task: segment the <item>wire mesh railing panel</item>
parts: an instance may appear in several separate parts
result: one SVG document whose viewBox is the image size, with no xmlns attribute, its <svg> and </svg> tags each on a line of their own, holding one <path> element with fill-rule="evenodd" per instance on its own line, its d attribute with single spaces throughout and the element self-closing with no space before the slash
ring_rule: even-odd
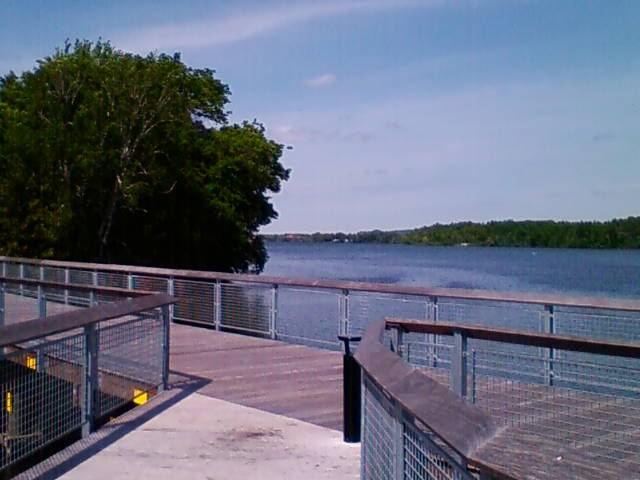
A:
<svg viewBox="0 0 640 480">
<path fill-rule="evenodd" d="M 546 361 L 547 368 L 550 372 L 554 386 L 614 395 L 631 398 L 640 397 L 640 358 L 626 358 L 611 356 L 559 350 L 553 350 L 553 359 Z"/>
<path fill-rule="evenodd" d="M 544 331 L 543 318 L 543 307 L 538 305 L 522 303 L 516 303 L 459 299 L 440 298 L 437 305 L 438 313 L 438 321 L 466 324 L 480 325 L 488 327 L 493 327 L 517 329 L 527 331 L 540 332 Z"/>
<path fill-rule="evenodd" d="M 139 275 L 131 275 L 131 288 L 134 290 L 139 290 L 152 292 L 169 293 L 169 278 L 158 277 Z"/>
<path fill-rule="evenodd" d="M 341 347 L 337 338 L 340 333 L 340 296 L 336 291 L 289 288 L 279 287 L 277 295 L 277 306 L 276 337 L 287 342 L 309 345 L 337 350 Z"/>
<path fill-rule="evenodd" d="M 404 461 L 403 470 L 404 474 L 403 478 L 409 480 L 477 480 L 456 462 L 454 458 L 445 452 L 445 447 L 437 444 L 434 436 L 419 429 L 406 421 L 403 424 L 403 453 Z"/>
<path fill-rule="evenodd" d="M 128 274 L 124 272 L 123 273 L 117 272 L 103 272 L 99 271 L 97 274 L 97 282 L 98 286 L 121 288 L 125 289 L 128 288 L 129 278 Z"/>
<path fill-rule="evenodd" d="M 640 312 L 630 312 L 610 310 L 561 307 L 554 309 L 554 333 L 558 334 L 617 341 L 640 342 Z"/>
<path fill-rule="evenodd" d="M 5 262 L 5 274 L 7 277 L 16 278 L 20 278 L 20 267 L 21 263 L 15 262 Z"/>
<path fill-rule="evenodd" d="M 401 478 L 409 480 L 474 480 L 467 470 L 461 466 L 453 452 L 447 447 L 431 432 L 418 428 L 410 415 L 386 396 L 365 373 L 363 381 L 363 406 L 361 460 L 361 478 L 376 480 Z"/>
<path fill-rule="evenodd" d="M 269 319 L 270 301 L 271 290 L 261 285 L 235 284 L 221 284 L 221 299 L 220 326 L 229 329 L 267 335 L 269 334 Z"/>
<path fill-rule="evenodd" d="M 70 282 L 67 283 L 83 285 L 90 285 L 94 284 L 94 272 L 87 270 L 69 269 L 68 278 Z M 80 306 L 90 306 L 90 291 L 70 290 L 68 292 L 67 303 Z"/>
<path fill-rule="evenodd" d="M 585 361 L 584 354 L 578 354 L 573 358 L 539 358 L 532 349 L 532 353 L 477 350 L 473 351 L 474 365 L 471 371 L 472 388 L 469 399 L 503 425 L 516 426 L 521 435 L 532 435 L 561 446 L 569 452 L 580 449 L 591 458 L 607 463 L 623 461 L 640 469 L 640 370 L 631 364 L 638 364 L 634 358 L 630 364 L 623 365 L 627 359 L 617 359 L 620 365 L 612 365 L 612 357 L 601 355 L 589 355 L 589 361 Z"/>
<path fill-rule="evenodd" d="M 45 445 L 78 428 L 81 424 L 82 415 L 81 408 L 83 365 L 73 352 L 82 351 L 84 346 L 84 339 L 82 335 L 71 335 L 38 347 L 23 350 L 19 347 L 0 360 L 0 390 L 2 395 L 0 421 L 0 471 L 11 464 L 23 459 Z"/>
<path fill-rule="evenodd" d="M 34 265 L 24 264 L 22 267 L 22 274 L 21 278 L 33 280 L 40 280 L 40 267 Z M 20 294 L 24 296 L 37 297 L 37 288 L 35 285 L 27 284 L 20 284 L 18 288 L 19 288 Z"/>
<path fill-rule="evenodd" d="M 90 270 L 69 269 L 69 283 L 75 284 L 88 285 L 92 285 L 94 282 L 94 272 Z"/>
<path fill-rule="evenodd" d="M 156 310 L 102 322 L 98 331 L 98 367 L 100 378 L 100 389 L 98 415 L 104 415 L 132 401 L 136 397 L 158 386 L 162 381 L 162 366 L 163 356 L 162 333 L 163 326 L 161 313 Z"/>
<path fill-rule="evenodd" d="M 55 315 L 71 311 L 80 308 L 89 306 L 88 304 L 80 306 L 77 301 L 75 304 L 67 304 L 62 300 L 52 299 L 47 293 L 46 300 L 46 315 L 48 316 Z"/>
<path fill-rule="evenodd" d="M 403 318 L 426 319 L 432 318 L 432 305 L 427 297 L 404 295 L 383 294 L 363 292 L 354 292 L 349 295 L 349 326 L 351 334 L 361 334 L 372 323 L 384 318 Z"/>
<path fill-rule="evenodd" d="M 65 304 L 65 289 L 63 288 L 48 286 L 41 288 L 41 294 L 44 295 L 45 300 L 47 303 L 47 314 L 51 309 L 52 313 L 56 304 Z"/>
<path fill-rule="evenodd" d="M 173 295 L 178 298 L 178 302 L 174 305 L 173 316 L 176 320 L 200 323 L 211 325 L 215 325 L 215 316 L 216 290 L 215 283 L 207 282 L 176 279 L 174 282 L 174 290 Z"/>
<path fill-rule="evenodd" d="M 369 380 L 365 373 L 363 381 L 362 429 L 361 452 L 361 478 L 368 480 L 386 480 L 396 478 L 396 462 L 403 460 L 397 458 L 397 445 L 401 440 L 398 436 L 397 422 L 394 417 L 393 407 L 374 383 Z"/>
<path fill-rule="evenodd" d="M 22 264 L 23 271 L 22 278 L 34 280 L 39 280 L 41 273 L 41 269 L 38 265 Z"/>
<path fill-rule="evenodd" d="M 53 282 L 64 283 L 66 274 L 65 269 L 63 268 L 47 266 L 43 266 L 43 280 Z"/>
<path fill-rule="evenodd" d="M 421 367 L 429 367 L 441 369 L 449 369 L 451 365 L 452 345 L 452 337 L 410 332 L 402 334 L 402 355 L 408 362 Z"/>
<path fill-rule="evenodd" d="M 8 287 L 5 291 L 4 300 L 4 323 L 7 325 L 37 318 L 39 314 L 39 306 L 37 298 L 19 295 L 19 292 L 11 293 Z"/>
</svg>

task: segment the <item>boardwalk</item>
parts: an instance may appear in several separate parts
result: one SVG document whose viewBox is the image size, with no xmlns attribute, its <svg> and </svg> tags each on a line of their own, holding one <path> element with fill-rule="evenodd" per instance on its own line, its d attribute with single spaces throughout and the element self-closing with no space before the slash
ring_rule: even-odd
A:
<svg viewBox="0 0 640 480">
<path fill-rule="evenodd" d="M 179 376 L 198 377 L 203 385 L 197 393 L 305 421 L 332 429 L 342 429 L 342 357 L 340 353 L 274 341 L 179 324 L 172 324 L 171 329 L 170 369 Z M 8 324 L 38 317 L 37 300 L 7 294 L 6 308 Z M 76 308 L 50 302 L 46 307 L 50 315 Z"/>
<path fill-rule="evenodd" d="M 179 374 L 199 377 L 208 382 L 198 390 L 200 394 L 290 417 L 334 429 L 341 429 L 342 419 L 342 354 L 307 347 L 177 324 L 173 324 L 171 332 L 171 370 Z"/>
<path fill-rule="evenodd" d="M 566 478 L 640 478 L 640 452 L 636 451 L 640 434 L 640 407 L 637 399 L 614 398 L 571 390 L 548 389 L 540 385 L 521 384 L 512 380 L 478 377 L 478 406 L 487 411 L 504 426 L 495 437 L 476 452 L 477 457 L 516 478 L 539 479 Z M 338 430 L 342 424 L 342 358 L 341 353 L 179 324 L 172 324 L 170 364 L 174 388 L 185 379 L 192 379 L 198 395 L 221 400 Z M 14 321 L 36 317 L 35 301 L 10 295 L 6 306 Z M 448 384 L 448 371 L 426 369 L 426 373 L 443 384 Z M 612 448 L 624 451 L 624 455 L 618 459 Z M 194 411 L 194 422 L 198 421 L 198 412 Z"/>
</svg>

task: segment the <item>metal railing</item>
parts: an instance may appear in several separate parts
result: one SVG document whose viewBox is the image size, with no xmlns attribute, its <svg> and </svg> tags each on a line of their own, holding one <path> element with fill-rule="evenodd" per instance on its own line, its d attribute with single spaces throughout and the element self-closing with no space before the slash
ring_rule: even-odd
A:
<svg viewBox="0 0 640 480">
<path fill-rule="evenodd" d="M 340 350 L 337 335 L 358 335 L 372 322 L 388 317 L 409 318 L 521 329 L 526 331 L 581 336 L 610 340 L 640 341 L 640 300 L 581 298 L 551 295 L 538 295 L 458 289 L 430 288 L 368 283 L 297 279 L 186 270 L 39 260 L 5 257 L 0 257 L 0 276 L 7 278 L 41 280 L 65 284 L 101 286 L 135 291 L 141 290 L 167 293 L 176 297 L 178 302 L 169 310 L 172 320 L 203 324 L 219 329 L 224 329 L 319 347 Z M 56 301 L 71 305 L 89 301 L 86 293 L 73 299 L 58 289 L 57 298 L 48 297 L 53 309 Z M 445 355 L 446 349 L 433 347 L 432 352 L 433 361 L 447 360 L 437 358 L 436 351 Z M 22 293 L 37 297 L 37 289 L 23 287 Z"/>
<path fill-rule="evenodd" d="M 640 345 L 627 343 L 446 323 L 388 319 L 367 331 L 367 345 L 355 355 L 365 371 L 363 418 L 363 478 L 466 478 L 479 472 L 486 478 L 587 478 L 640 478 L 640 370 L 636 367 L 640 356 Z M 429 348 L 448 349 L 449 361 L 433 365 L 430 358 L 423 355 Z M 462 425 L 456 424 L 460 416 L 470 417 L 475 414 L 489 420 L 480 430 L 476 419 L 468 417 Z M 426 344 L 425 338 L 450 339 L 448 344 Z M 377 472 L 390 470 L 390 465 L 400 471 L 391 477 Z M 472 448 L 468 448 L 468 438 L 474 438 Z M 551 358 L 545 354 L 549 349 L 555 353 Z M 455 434 L 464 431 L 466 440 Z M 414 402 L 422 390 L 421 402 Z M 453 405 L 458 412 L 444 407 Z"/>
<path fill-rule="evenodd" d="M 637 357 L 566 348 L 562 338 L 569 335 L 593 339 L 598 346 L 617 341 L 640 341 L 640 302 L 633 300 L 584 298 L 318 280 L 309 280 L 142 267 L 50 261 L 0 257 L 0 272 L 13 301 L 0 304 L 0 320 L 16 316 L 10 309 L 23 308 L 37 313 L 88 305 L 97 300 L 95 289 L 105 288 L 104 301 L 126 292 L 164 292 L 175 297 L 176 303 L 167 307 L 170 320 L 206 325 L 211 327 L 336 350 L 341 347 L 336 337 L 361 334 L 370 325 L 389 317 L 415 318 L 443 329 L 475 324 L 494 332 L 507 328 L 551 337 L 561 343 L 533 344 L 481 337 L 442 330 L 412 331 L 410 327 L 394 328 L 384 335 L 400 358 L 385 347 L 377 353 L 395 358 L 394 368 L 408 361 L 419 367 L 421 388 L 413 395 L 425 404 L 425 396 L 434 394 L 446 405 L 456 405 L 455 411 L 442 412 L 442 405 L 430 404 L 437 417 L 426 415 L 419 405 L 408 406 L 365 368 L 363 404 L 373 420 L 362 427 L 377 439 L 370 456 L 380 458 L 366 478 L 383 478 L 392 471 L 395 478 L 425 478 L 423 471 L 435 478 L 467 478 L 475 467 L 491 473 L 491 464 L 473 458 L 474 447 L 461 448 L 459 444 L 473 438 L 476 445 L 487 442 L 485 436 L 510 428 L 519 428 L 524 437 L 552 439 L 564 431 L 572 433 L 566 445 L 586 451 L 599 461 L 618 465 L 621 454 L 633 472 L 640 454 L 628 459 L 638 446 L 635 439 L 640 362 Z M 453 423 L 466 433 L 463 439 L 446 437 Z M 572 452 L 557 454 L 558 464 L 567 464 Z M 586 432 L 573 427 L 589 422 Z M 453 421 L 462 418 L 475 427 Z M 568 473 L 560 468 L 558 479 Z M 16 299 L 28 302 L 20 308 Z M 574 412 L 563 418 L 561 412 Z"/>
<path fill-rule="evenodd" d="M 107 302 L 124 293 L 116 290 L 92 287 L 64 288 L 54 282 L 37 283 L 4 279 L 0 284 L 0 301 L 4 322 L 0 329 L 0 475 L 9 473 L 36 452 L 70 435 L 87 435 L 97 426 L 131 404 L 142 403 L 167 386 L 169 367 L 169 306 L 175 300 L 167 294 L 143 295 L 126 293 L 131 299 Z M 80 299 L 86 307 L 31 320 L 25 320 L 46 312 L 47 299 L 54 297 L 58 306 Z M 16 291 L 27 296 L 27 300 L 16 305 Z"/>
<path fill-rule="evenodd" d="M 368 328 L 354 357 L 362 367 L 362 424 L 361 477 L 368 480 L 439 479 L 471 480 L 476 478 L 470 469 L 470 464 L 477 472 L 480 464 L 473 456 L 476 447 L 490 440 L 497 430 L 491 418 L 475 406 L 467 404 L 463 399 L 433 379 L 411 366 L 384 344 L 386 322 L 382 319 Z M 484 473 L 489 471 L 485 466 Z"/>
</svg>

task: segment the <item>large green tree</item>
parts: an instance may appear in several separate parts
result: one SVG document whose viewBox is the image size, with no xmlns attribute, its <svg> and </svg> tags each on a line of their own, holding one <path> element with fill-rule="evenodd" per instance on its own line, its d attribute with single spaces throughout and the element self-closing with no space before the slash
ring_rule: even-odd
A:
<svg viewBox="0 0 640 480">
<path fill-rule="evenodd" d="M 290 173 L 280 163 L 283 146 L 267 139 L 260 123 L 227 124 L 228 87 L 215 77 L 213 70 L 188 68 L 177 55 L 151 54 L 145 57 L 118 51 L 107 42 L 75 41 L 41 61 L 35 69 L 18 76 L 12 73 L 0 78 L 0 254 L 136 263 L 233 271 L 261 271 L 267 256 L 258 228 L 277 217 L 268 195 L 278 191 Z"/>
</svg>

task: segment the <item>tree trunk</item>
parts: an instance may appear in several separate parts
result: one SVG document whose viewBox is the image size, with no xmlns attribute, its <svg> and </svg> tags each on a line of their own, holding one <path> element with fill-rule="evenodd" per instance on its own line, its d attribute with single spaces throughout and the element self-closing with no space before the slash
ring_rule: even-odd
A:
<svg viewBox="0 0 640 480">
<path fill-rule="evenodd" d="M 121 183 L 119 177 L 116 178 L 105 217 L 103 220 L 99 230 L 99 251 L 98 255 L 100 259 L 104 259 L 104 254 L 108 243 L 117 204 L 120 194 L 120 185 Z"/>
</svg>

